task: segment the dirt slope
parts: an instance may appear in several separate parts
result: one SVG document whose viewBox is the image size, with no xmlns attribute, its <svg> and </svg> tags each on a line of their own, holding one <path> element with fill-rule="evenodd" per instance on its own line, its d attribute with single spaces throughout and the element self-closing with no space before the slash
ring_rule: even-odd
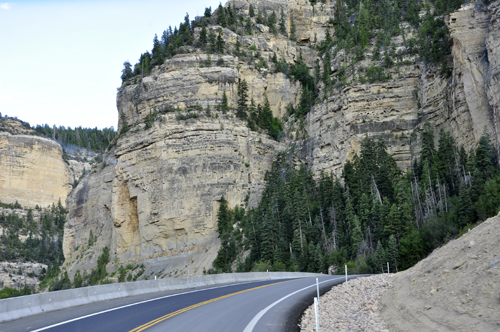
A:
<svg viewBox="0 0 500 332">
<path fill-rule="evenodd" d="M 446 245 L 436 250 L 428 257 L 409 269 L 394 275 L 392 279 L 393 287 L 385 292 L 380 301 L 382 306 L 381 317 L 389 327 L 390 331 L 500 331 L 500 214 L 495 217 L 489 219 L 458 239 L 451 241 Z"/>
</svg>

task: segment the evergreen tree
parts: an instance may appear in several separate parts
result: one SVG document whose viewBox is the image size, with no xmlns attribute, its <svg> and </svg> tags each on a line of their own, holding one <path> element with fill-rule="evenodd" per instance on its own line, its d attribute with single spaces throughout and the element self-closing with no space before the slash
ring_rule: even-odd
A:
<svg viewBox="0 0 500 332">
<path fill-rule="evenodd" d="M 212 30 L 211 30 L 209 34 L 209 47 L 211 52 L 216 53 L 218 48 L 217 41 L 217 37 Z"/>
<path fill-rule="evenodd" d="M 460 190 L 459 201 L 459 209 L 458 213 L 459 225 L 463 227 L 470 223 L 474 222 L 474 218 L 473 207 L 469 192 L 465 185 L 463 185 Z"/>
<path fill-rule="evenodd" d="M 385 251 L 380 241 L 380 239 L 377 243 L 376 251 L 375 252 L 374 257 L 374 261 L 376 266 L 376 270 L 383 273 L 384 271 L 384 264 L 386 261 L 385 255 Z"/>
<path fill-rule="evenodd" d="M 129 61 L 125 61 L 123 64 L 124 68 L 122 71 L 122 77 L 121 75 L 122 82 L 124 82 L 133 76 L 133 73 L 131 67 L 132 67 Z"/>
<path fill-rule="evenodd" d="M 245 25 L 245 31 L 247 35 L 252 35 L 252 27 L 250 18 L 247 18 Z"/>
<path fill-rule="evenodd" d="M 273 11 L 269 17 L 267 24 L 269 27 L 271 32 L 273 33 L 277 33 L 276 25 L 277 21 L 277 17 L 275 12 Z"/>
<path fill-rule="evenodd" d="M 225 90 L 223 93 L 222 101 L 220 107 L 220 109 L 225 115 L 229 109 L 228 99 Z"/>
<path fill-rule="evenodd" d="M 296 27 L 293 16 L 291 16 L 290 19 L 290 34 L 289 38 L 292 40 L 296 40 Z"/>
<path fill-rule="evenodd" d="M 222 29 L 219 29 L 217 38 L 216 47 L 216 51 L 221 54 L 224 53 L 225 43 L 223 38 L 223 34 Z"/>
<path fill-rule="evenodd" d="M 203 25 L 200 33 L 199 40 L 200 44 L 203 46 L 205 46 L 207 43 L 207 30 L 205 25 Z"/>
<path fill-rule="evenodd" d="M 421 160 L 422 164 L 428 163 L 431 164 L 433 160 L 435 152 L 434 143 L 434 135 L 432 130 L 430 127 L 429 123 L 425 123 L 425 129 L 422 133 L 422 139 Z"/>
<path fill-rule="evenodd" d="M 246 112 L 248 96 L 248 86 L 246 80 L 245 81 L 244 79 L 239 81 L 238 88 L 238 96 L 237 111 L 236 116 L 240 118 L 241 119 L 245 119 L 247 116 Z"/>
<path fill-rule="evenodd" d="M 283 8 L 281 8 L 280 17 L 279 28 L 279 32 L 285 36 L 287 35 L 286 27 L 285 22 L 285 17 L 284 13 Z"/>
<path fill-rule="evenodd" d="M 357 215 L 354 215 L 353 222 L 353 229 L 351 238 L 352 248 L 352 257 L 356 257 L 359 249 L 363 240 L 362 231 L 359 219 Z"/>
<path fill-rule="evenodd" d="M 391 235 L 389 238 L 387 250 L 387 257 L 390 264 L 396 271 L 397 273 L 397 269 L 399 262 L 399 253 L 396 239 L 394 235 Z"/>
<path fill-rule="evenodd" d="M 226 26 L 227 28 L 227 19 L 225 10 L 221 3 L 220 3 L 217 10 L 217 18 L 218 24 L 225 28 Z"/>
<path fill-rule="evenodd" d="M 153 41 L 152 58 L 152 62 L 151 60 L 152 65 L 162 64 L 163 60 L 162 53 L 162 47 L 160 42 L 156 34 L 155 35 Z"/>
<path fill-rule="evenodd" d="M 255 15 L 255 13 L 254 8 L 252 4 L 250 4 L 249 7 L 249 15 L 250 17 L 254 17 Z"/>
<path fill-rule="evenodd" d="M 204 17 L 209 18 L 212 16 L 212 11 L 211 6 L 206 8 L 205 7 L 204 16 Z"/>
<path fill-rule="evenodd" d="M 264 24 L 264 21 L 260 8 L 258 8 L 258 12 L 256 20 L 257 25 L 258 24 Z"/>
</svg>

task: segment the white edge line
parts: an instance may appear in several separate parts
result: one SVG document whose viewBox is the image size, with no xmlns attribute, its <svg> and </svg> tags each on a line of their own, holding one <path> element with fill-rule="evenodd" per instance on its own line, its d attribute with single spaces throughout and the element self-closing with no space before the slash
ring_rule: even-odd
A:
<svg viewBox="0 0 500 332">
<path fill-rule="evenodd" d="M 246 327 L 243 332 L 253 332 L 254 327 L 255 327 L 258 322 L 262 317 L 265 314 L 273 307 L 284 300 L 306 289 L 317 286 L 315 282 L 314 284 L 308 286 L 289 294 L 286 296 L 276 301 L 264 309 L 259 312 L 250 322 Z M 338 277 L 326 280 L 319 283 L 320 284 L 327 282 L 336 280 L 340 278 L 344 279 L 343 275 L 342 277 Z"/>
<path fill-rule="evenodd" d="M 197 290 L 181 293 L 169 295 L 147 300 L 134 303 L 114 308 L 94 313 L 68 320 L 55 324 L 34 330 L 30 332 L 36 332 L 43 331 L 48 329 L 66 324 L 94 316 L 113 311 L 141 304 L 158 300 L 187 294 L 203 291 L 221 288 L 233 286 L 237 285 L 241 285 L 255 282 L 266 281 L 273 281 L 272 279 L 270 280 L 266 280 L 252 281 L 241 283 L 227 285 Z M 146 295 L 145 293 L 141 295 Z"/>
</svg>

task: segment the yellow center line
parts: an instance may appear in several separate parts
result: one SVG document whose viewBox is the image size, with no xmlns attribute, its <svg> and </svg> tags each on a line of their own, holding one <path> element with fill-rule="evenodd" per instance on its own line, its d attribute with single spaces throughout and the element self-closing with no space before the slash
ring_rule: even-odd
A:
<svg viewBox="0 0 500 332">
<path fill-rule="evenodd" d="M 291 281 L 292 280 L 287 281 L 279 282 L 261 286 L 241 291 L 229 294 L 216 298 L 195 304 L 185 308 L 176 311 L 172 313 L 168 314 L 149 322 L 138 327 L 128 332 L 139 332 L 143 331 L 148 328 L 165 320 L 179 314 L 201 306 L 223 299 L 240 294 L 250 291 L 260 289 L 269 286 Z"/>
</svg>

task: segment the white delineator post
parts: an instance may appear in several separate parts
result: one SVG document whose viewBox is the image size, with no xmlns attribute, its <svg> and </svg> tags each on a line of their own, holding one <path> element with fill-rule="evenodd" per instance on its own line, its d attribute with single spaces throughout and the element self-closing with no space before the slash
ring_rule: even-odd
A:
<svg viewBox="0 0 500 332">
<path fill-rule="evenodd" d="M 318 304 L 318 300 L 315 296 L 314 301 L 315 314 L 316 326 L 316 332 L 319 332 L 319 321 Z"/>
<path fill-rule="evenodd" d="M 316 278 L 317 293 L 318 305 L 320 301 L 319 291 L 319 287 L 318 278 Z"/>
<path fill-rule="evenodd" d="M 348 283 L 347 272 L 347 265 L 345 265 L 345 271 L 346 285 L 346 289 L 348 287 Z"/>
<path fill-rule="evenodd" d="M 389 262 L 387 262 L 387 267 L 388 275 L 390 273 L 389 264 Z"/>
</svg>

